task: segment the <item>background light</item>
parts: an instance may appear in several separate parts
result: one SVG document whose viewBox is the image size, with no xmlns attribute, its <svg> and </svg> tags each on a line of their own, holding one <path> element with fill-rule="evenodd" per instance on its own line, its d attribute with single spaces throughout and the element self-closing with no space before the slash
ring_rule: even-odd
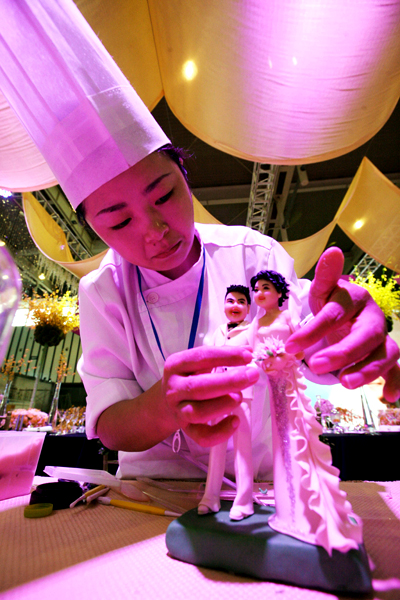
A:
<svg viewBox="0 0 400 600">
<path fill-rule="evenodd" d="M 0 196 L 5 197 L 3 198 L 8 198 L 12 196 L 14 194 L 8 190 L 7 190 L 0 188 Z"/>
<path fill-rule="evenodd" d="M 182 68 L 183 75 L 185 79 L 189 81 L 194 79 L 198 73 L 198 69 L 196 65 L 193 60 L 189 60 L 184 63 L 184 64 Z"/>
</svg>

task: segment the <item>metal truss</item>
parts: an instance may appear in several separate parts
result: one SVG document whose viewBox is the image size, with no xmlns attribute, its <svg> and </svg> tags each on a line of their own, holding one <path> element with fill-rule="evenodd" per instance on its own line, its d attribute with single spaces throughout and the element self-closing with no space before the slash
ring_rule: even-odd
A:
<svg viewBox="0 0 400 600">
<path fill-rule="evenodd" d="M 38 192 L 34 192 L 34 195 L 40 204 L 41 204 L 54 220 L 61 228 L 65 234 L 68 245 L 73 255 L 75 260 L 83 260 L 89 258 L 93 255 L 88 246 L 81 240 L 77 236 L 74 231 L 74 226 L 78 222 L 73 223 L 69 222 L 65 215 L 61 216 L 58 211 L 56 211 L 49 197 L 39 190 Z"/>
<path fill-rule="evenodd" d="M 246 226 L 265 234 L 269 223 L 272 210 L 274 192 L 277 181 L 277 177 L 279 168 L 277 165 L 254 163 Z"/>
<path fill-rule="evenodd" d="M 284 212 L 289 191 L 294 171 L 294 167 L 280 166 L 269 164 L 254 163 L 252 180 L 246 225 L 251 228 L 261 232 L 277 239 L 280 237 L 283 242 L 287 240 L 286 230 L 284 228 Z"/>
<path fill-rule="evenodd" d="M 370 273 L 375 273 L 381 266 L 381 264 L 373 258 L 366 253 L 360 260 L 353 268 L 350 274 L 354 274 L 358 273 L 360 276 L 365 277 Z"/>
</svg>

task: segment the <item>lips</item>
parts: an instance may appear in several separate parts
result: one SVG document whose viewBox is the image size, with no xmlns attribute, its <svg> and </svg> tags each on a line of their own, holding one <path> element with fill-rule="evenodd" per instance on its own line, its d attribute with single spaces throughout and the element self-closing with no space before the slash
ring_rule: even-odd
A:
<svg viewBox="0 0 400 600">
<path fill-rule="evenodd" d="M 178 249 L 181 243 L 180 240 L 179 242 L 165 250 L 153 256 L 152 259 L 164 259 L 169 257 L 173 255 Z"/>
</svg>

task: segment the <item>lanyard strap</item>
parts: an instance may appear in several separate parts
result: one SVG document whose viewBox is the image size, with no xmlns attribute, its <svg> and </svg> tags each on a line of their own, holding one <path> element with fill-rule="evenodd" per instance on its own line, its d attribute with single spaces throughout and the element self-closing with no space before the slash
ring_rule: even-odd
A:
<svg viewBox="0 0 400 600">
<path fill-rule="evenodd" d="M 203 248 L 203 264 L 195 305 L 188 345 L 188 349 L 193 349 L 196 336 L 202 303 L 204 286 L 205 264 L 205 252 Z M 164 361 L 166 360 L 162 349 L 160 339 L 152 318 L 147 304 L 144 297 L 142 289 L 141 275 L 138 266 L 136 266 L 138 280 L 140 293 L 147 310 L 150 321 L 156 342 Z"/>
</svg>

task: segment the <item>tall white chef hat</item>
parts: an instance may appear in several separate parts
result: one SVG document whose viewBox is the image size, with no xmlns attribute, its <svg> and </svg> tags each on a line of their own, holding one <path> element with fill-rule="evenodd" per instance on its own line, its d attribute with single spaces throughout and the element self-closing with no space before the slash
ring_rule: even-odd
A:
<svg viewBox="0 0 400 600">
<path fill-rule="evenodd" d="M 0 88 L 39 149 L 75 209 L 88 195 L 162 146 L 168 144 L 169 140 L 71 0 L 1 0 L 0 15 L 2 30 L 0 37 Z"/>
</svg>

